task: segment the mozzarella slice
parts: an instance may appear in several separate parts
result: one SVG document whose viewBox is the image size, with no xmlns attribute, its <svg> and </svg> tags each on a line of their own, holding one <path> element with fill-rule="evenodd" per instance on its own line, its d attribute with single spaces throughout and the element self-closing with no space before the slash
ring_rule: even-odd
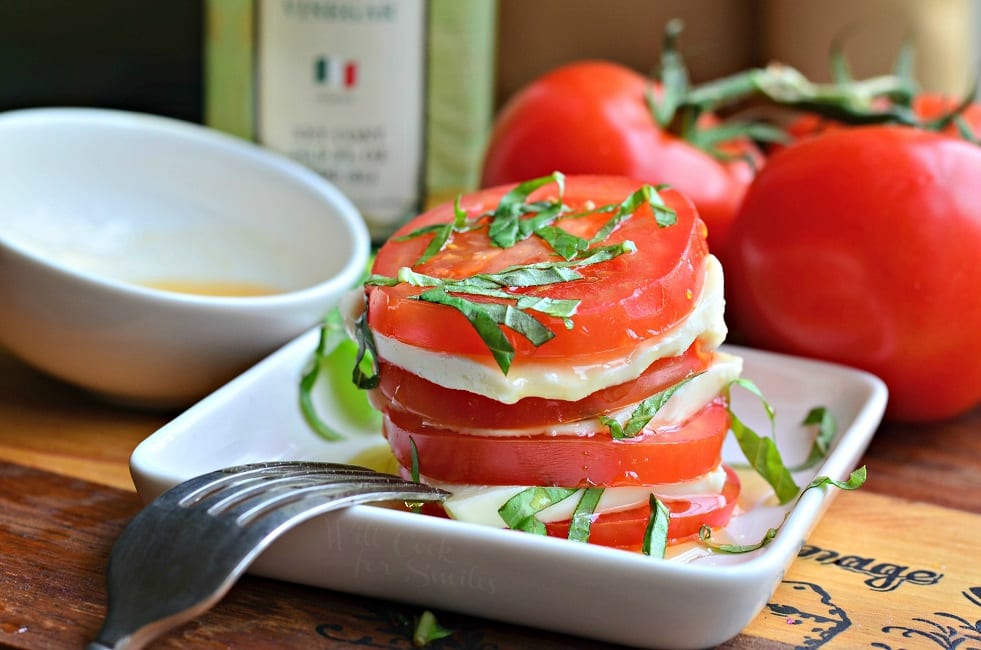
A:
<svg viewBox="0 0 981 650">
<path fill-rule="evenodd" d="M 509 500 L 529 486 L 485 486 L 450 484 L 423 478 L 425 482 L 453 493 L 443 503 L 444 510 L 454 519 L 503 528 L 507 526 L 497 511 Z M 726 473 L 721 465 L 710 472 L 692 481 L 661 485 L 605 488 L 594 512 L 599 513 L 630 509 L 648 503 L 650 494 L 655 494 L 662 499 L 681 499 L 686 497 L 721 494 L 726 481 Z M 535 518 L 545 523 L 567 520 L 571 518 L 583 491 L 579 490 L 567 498 L 539 512 Z"/>
<path fill-rule="evenodd" d="M 588 365 L 561 363 L 529 362 L 513 365 L 506 376 L 497 366 L 459 356 L 430 351 L 375 333 L 374 338 L 379 356 L 437 385 L 476 393 L 509 405 L 529 396 L 575 401 L 601 389 L 636 379 L 655 360 L 680 354 L 700 338 L 710 350 L 722 344 L 727 332 L 724 316 L 723 276 L 721 266 L 715 256 L 706 257 L 705 269 L 706 277 L 702 292 L 691 314 L 679 325 L 658 339 L 641 343 L 626 356 Z"/>
<path fill-rule="evenodd" d="M 715 358 L 704 372 L 694 376 L 675 391 L 668 400 L 654 415 L 647 427 L 652 429 L 682 423 L 714 399 L 734 380 L 740 376 L 742 369 L 742 358 L 717 351 Z M 597 417 L 583 420 L 527 429 L 454 429 L 460 433 L 471 435 L 495 437 L 516 437 L 537 435 L 566 436 L 587 436 L 606 428 Z M 633 404 L 606 415 L 623 425 L 638 405 Z"/>
</svg>

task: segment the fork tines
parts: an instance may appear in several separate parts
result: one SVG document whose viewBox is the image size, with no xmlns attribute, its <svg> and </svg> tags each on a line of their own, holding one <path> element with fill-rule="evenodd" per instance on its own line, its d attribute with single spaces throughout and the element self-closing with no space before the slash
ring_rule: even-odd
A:
<svg viewBox="0 0 981 650">
<path fill-rule="evenodd" d="M 176 504 L 181 508 L 204 508 L 211 515 L 234 516 L 239 525 L 247 525 L 273 511 L 302 503 L 304 508 L 309 507 L 311 501 L 328 501 L 341 506 L 346 501 L 363 503 L 365 495 L 370 494 L 372 502 L 391 501 L 431 501 L 445 499 L 446 493 L 436 488 L 358 466 L 296 461 L 281 461 L 240 466 L 223 469 L 200 477 L 194 485 L 187 485 Z"/>
</svg>

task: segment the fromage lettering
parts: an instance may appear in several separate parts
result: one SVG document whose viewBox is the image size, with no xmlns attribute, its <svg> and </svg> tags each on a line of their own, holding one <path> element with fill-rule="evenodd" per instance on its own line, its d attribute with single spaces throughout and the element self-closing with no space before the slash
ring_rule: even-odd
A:
<svg viewBox="0 0 981 650">
<path fill-rule="evenodd" d="M 836 551 L 805 544 L 799 552 L 798 557 L 815 561 L 821 564 L 837 566 L 843 569 L 869 576 L 863 583 L 875 591 L 886 592 L 894 590 L 904 583 L 923 586 L 937 585 L 943 577 L 943 574 L 924 569 L 914 569 L 908 566 L 880 561 L 874 558 L 851 555 L 843 555 Z"/>
</svg>

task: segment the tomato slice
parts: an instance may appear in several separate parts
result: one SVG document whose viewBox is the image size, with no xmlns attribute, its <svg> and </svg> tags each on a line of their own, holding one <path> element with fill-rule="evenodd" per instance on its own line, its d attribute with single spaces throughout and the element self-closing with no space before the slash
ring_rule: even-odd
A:
<svg viewBox="0 0 981 650">
<path fill-rule="evenodd" d="M 661 484 L 691 480 L 708 472 L 720 462 L 722 444 L 731 424 L 728 407 L 723 397 L 718 397 L 681 424 L 657 429 L 634 438 L 615 440 L 606 431 L 587 436 L 560 436 L 538 435 L 517 437 L 468 435 L 428 425 L 419 416 L 388 408 L 383 414 L 382 429 L 398 462 L 405 468 L 412 465 L 411 443 L 416 445 L 420 474 L 435 480 L 456 483 L 487 485 L 584 486 L 616 486 Z"/>
<path fill-rule="evenodd" d="M 703 261 L 707 254 L 706 229 L 689 200 L 673 190 L 662 190 L 659 195 L 678 214 L 676 224 L 659 228 L 649 205 L 644 204 L 600 244 L 605 245 L 631 240 L 638 250 L 608 261 L 579 268 L 583 279 L 521 290 L 522 294 L 539 297 L 582 300 L 568 330 L 560 318 L 535 314 L 556 336 L 538 347 L 506 327 L 505 334 L 516 351 L 515 364 L 524 359 L 567 359 L 571 356 L 627 353 L 642 341 L 656 338 L 682 321 L 692 311 L 704 281 Z M 454 222 L 453 205 L 442 205 L 405 224 L 378 252 L 372 273 L 392 277 L 404 266 L 421 273 L 442 278 L 465 278 L 477 273 L 495 273 L 507 267 L 559 259 L 540 237 L 531 236 L 506 249 L 497 247 L 490 242 L 486 227 L 453 234 L 451 243 L 427 262 L 415 264 L 433 237 L 420 235 L 403 241 L 398 238 L 424 226 Z M 411 299 L 424 290 L 404 283 L 389 287 L 368 286 L 368 323 L 374 332 L 426 350 L 464 355 L 492 364 L 492 355 L 466 318 L 453 308 Z M 625 178 L 585 176 L 567 178 L 563 200 L 575 212 L 588 214 L 559 220 L 554 225 L 589 239 L 610 219 L 610 212 L 588 212 L 593 206 L 618 205 L 643 185 Z M 461 199 L 461 206 L 472 216 L 494 209 L 511 185 L 474 193 Z M 541 200 L 557 192 L 555 185 L 548 185 L 531 194 L 529 201 Z M 473 297 L 474 301 L 494 299 Z"/>
<path fill-rule="evenodd" d="M 675 543 L 697 536 L 702 525 L 719 528 L 727 525 L 737 502 L 741 487 L 737 475 L 726 465 L 727 480 L 720 495 L 701 495 L 683 499 L 662 500 L 670 512 L 668 535 L 668 543 Z M 595 515 L 590 528 L 589 543 L 633 550 L 640 550 L 650 515 L 649 505 L 632 509 Z M 547 535 L 568 538 L 571 520 L 546 524 Z"/>
<path fill-rule="evenodd" d="M 381 361 L 379 394 L 372 396 L 372 403 L 381 411 L 387 406 L 410 412 L 448 429 L 521 429 L 575 421 L 600 415 L 637 403 L 695 373 L 706 370 L 714 355 L 697 342 L 681 355 L 657 360 L 636 380 L 599 390 L 580 400 L 574 401 L 529 397 L 512 404 L 503 404 L 485 396 L 462 390 L 446 388 L 428 381 L 400 367 Z"/>
</svg>

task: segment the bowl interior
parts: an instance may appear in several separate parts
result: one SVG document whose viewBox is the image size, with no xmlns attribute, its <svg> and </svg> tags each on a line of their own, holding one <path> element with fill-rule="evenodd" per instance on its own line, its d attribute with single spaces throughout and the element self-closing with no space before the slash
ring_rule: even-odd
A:
<svg viewBox="0 0 981 650">
<path fill-rule="evenodd" d="M 334 188 L 299 165 L 247 143 L 198 126 L 163 118 L 110 111 L 78 109 L 50 109 L 9 113 L 0 119 L 0 240 L 21 251 L 67 269 L 110 281 L 161 287 L 214 287 L 217 293 L 298 291 L 329 279 L 344 270 L 354 249 L 367 246 L 367 238 L 359 233 L 360 218 L 352 204 Z"/>
</svg>

